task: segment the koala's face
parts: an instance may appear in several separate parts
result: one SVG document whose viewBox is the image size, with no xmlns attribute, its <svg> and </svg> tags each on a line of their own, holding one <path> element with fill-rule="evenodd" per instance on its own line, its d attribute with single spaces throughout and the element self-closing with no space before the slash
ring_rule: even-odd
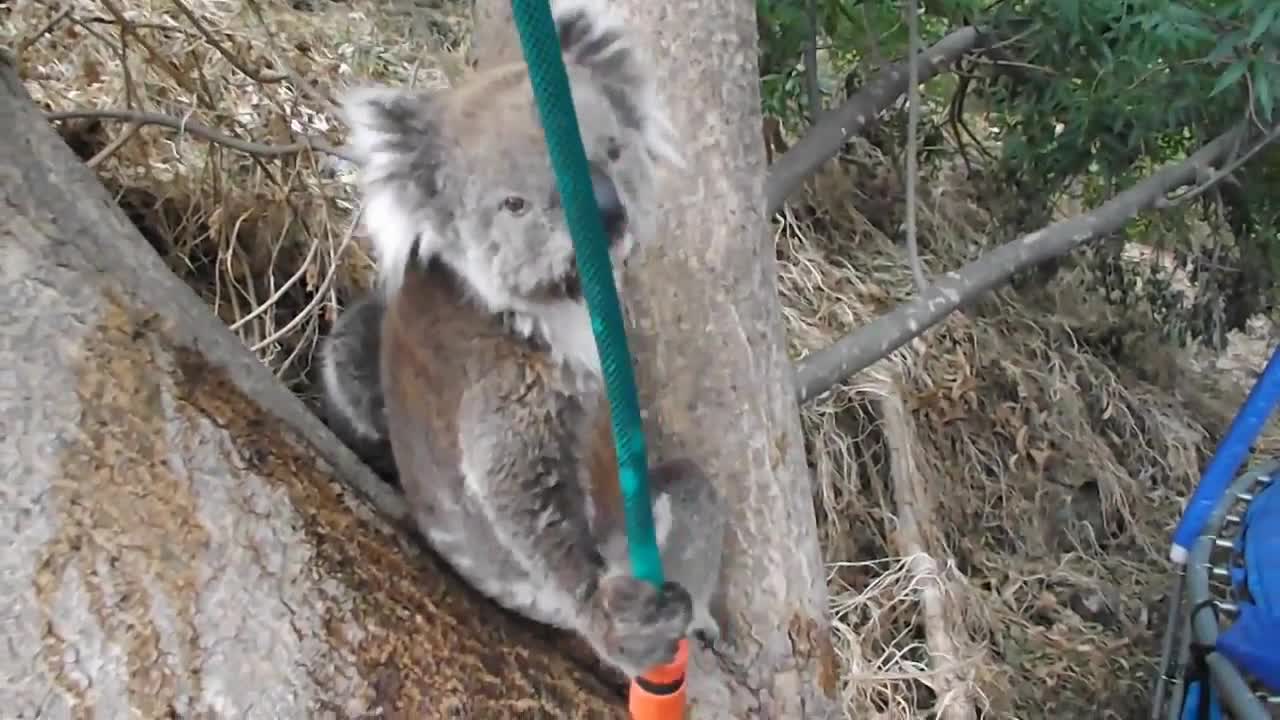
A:
<svg viewBox="0 0 1280 720">
<path fill-rule="evenodd" d="M 433 229 L 445 240 L 438 254 L 495 306 L 579 297 L 581 291 L 576 270 L 574 245 L 532 93 L 522 68 L 511 68 L 453 93 L 450 117 L 458 143 L 451 151 L 450 178 L 455 192 L 443 194 L 456 210 L 436 217 L 444 222 Z M 651 237 L 656 213 L 655 167 L 639 131 L 625 126 L 607 97 L 578 72 L 573 75 L 574 102 L 590 172 L 591 191 L 595 198 L 615 269 L 620 270 L 640 239 Z"/>
<path fill-rule="evenodd" d="M 520 61 L 475 74 L 457 88 L 433 93 L 415 93 L 384 88 L 368 88 L 348 94 L 343 106 L 351 132 L 349 144 L 361 169 L 366 223 L 373 239 L 384 281 L 393 286 L 413 255 L 439 258 L 463 278 L 491 310 L 530 309 L 542 303 L 580 298 L 574 246 L 526 68 Z M 615 271 L 619 271 L 638 243 L 651 238 L 656 226 L 656 162 L 682 164 L 669 139 L 671 133 L 655 93 L 649 67 L 628 43 L 613 19 L 581 9 L 579 0 L 556 0 L 560 10 L 556 19 L 573 93 L 574 106 L 591 173 L 591 191 L 600 210 Z"/>
</svg>

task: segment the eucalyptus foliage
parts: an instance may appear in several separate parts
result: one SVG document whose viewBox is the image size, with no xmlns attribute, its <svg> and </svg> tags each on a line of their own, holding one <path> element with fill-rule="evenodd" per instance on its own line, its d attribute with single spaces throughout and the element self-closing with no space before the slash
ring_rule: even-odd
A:
<svg viewBox="0 0 1280 720">
<path fill-rule="evenodd" d="M 1098 201 L 1164 163 L 1177 161 L 1242 120 L 1266 126 L 1280 120 L 1280 0 L 923 0 L 922 47 L 967 24 L 983 29 L 985 50 L 964 63 L 965 82 L 944 75 L 921 89 L 935 122 L 943 122 L 957 92 L 968 94 L 967 115 L 981 114 L 997 161 L 991 169 L 1027 203 L 1043 210 L 1062 192 L 1084 190 L 1087 205 Z M 1179 217 L 1134 223 L 1129 237 L 1174 247 L 1218 309 L 1214 317 L 1193 323 L 1189 334 L 1221 336 L 1222 326 L 1236 327 L 1251 313 L 1273 307 L 1280 260 L 1280 142 L 1259 152 L 1237 176 L 1241 181 L 1204 194 L 1187 208 L 1198 210 L 1214 231 L 1208 239 L 1169 224 Z M 846 83 L 854 90 L 881 65 L 907 56 L 908 44 L 902 2 L 882 0 L 816 0 L 817 42 L 823 53 L 823 88 L 832 104 L 842 99 Z M 811 37 L 807 0 L 757 0 L 765 109 L 799 130 L 807 113 L 802 80 L 803 51 Z M 1023 208 L 1019 215 L 1041 222 L 1045 214 Z"/>
</svg>

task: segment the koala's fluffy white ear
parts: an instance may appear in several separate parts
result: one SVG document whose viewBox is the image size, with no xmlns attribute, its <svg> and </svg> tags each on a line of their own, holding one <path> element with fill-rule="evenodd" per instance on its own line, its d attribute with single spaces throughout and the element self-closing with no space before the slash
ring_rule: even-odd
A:
<svg viewBox="0 0 1280 720">
<path fill-rule="evenodd" d="M 436 100 L 431 94 L 379 86 L 367 86 L 349 89 L 340 99 L 340 112 L 350 131 L 345 149 L 359 169 L 363 211 L 363 224 L 371 239 L 382 283 L 389 293 L 398 287 L 405 268 L 413 259 L 416 250 L 424 259 L 437 251 L 442 240 L 435 222 L 433 210 L 442 191 L 443 141 Z"/>
<path fill-rule="evenodd" d="M 653 60 L 636 41 L 619 10 L 606 0 L 552 0 L 552 9 L 565 61 L 587 69 L 606 89 L 606 96 L 623 125 L 639 132 L 651 157 L 656 161 L 666 161 L 678 169 L 686 166 L 665 105 L 659 97 Z"/>
</svg>

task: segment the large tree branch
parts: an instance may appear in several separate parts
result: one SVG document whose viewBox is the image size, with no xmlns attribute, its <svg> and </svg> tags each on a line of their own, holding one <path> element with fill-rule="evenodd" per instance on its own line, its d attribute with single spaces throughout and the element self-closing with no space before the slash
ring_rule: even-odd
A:
<svg viewBox="0 0 1280 720">
<path fill-rule="evenodd" d="M 768 173 L 765 186 L 766 210 L 771 215 L 779 211 L 789 196 L 794 192 L 826 162 L 837 154 L 849 138 L 863 131 L 875 117 L 908 89 L 909 60 L 904 60 L 883 70 L 859 92 L 845 101 L 840 107 L 826 112 L 799 142 L 774 162 Z M 965 27 L 951 33 L 925 51 L 916 59 L 920 83 L 926 82 L 980 43 L 981 33 L 976 27 Z"/>
<path fill-rule="evenodd" d="M 393 527 L 404 506 L 245 346 L 195 293 L 172 274 L 92 174 L 51 129 L 0 50 L 0 178 L 0 542 L 2 549 L 0 675 L 6 717 L 93 715 L 117 717 L 426 718 L 626 717 L 618 697 L 561 657 L 555 646 L 472 591 Z"/>
<path fill-rule="evenodd" d="M 902 305 L 831 345 L 802 359 L 797 365 L 797 393 L 802 403 L 822 393 L 901 347 L 956 309 L 1008 280 L 1013 274 L 1069 252 L 1086 243 L 1120 229 L 1139 213 L 1161 204 L 1169 192 L 1207 177 L 1216 182 L 1225 175 L 1210 171 L 1217 164 L 1230 161 L 1229 155 L 1246 134 L 1256 135 L 1243 123 L 1204 146 L 1185 161 L 1166 167 L 1092 211 L 1056 223 L 1001 246 L 960 269 L 936 276 L 930 289 L 919 299 Z"/>
</svg>

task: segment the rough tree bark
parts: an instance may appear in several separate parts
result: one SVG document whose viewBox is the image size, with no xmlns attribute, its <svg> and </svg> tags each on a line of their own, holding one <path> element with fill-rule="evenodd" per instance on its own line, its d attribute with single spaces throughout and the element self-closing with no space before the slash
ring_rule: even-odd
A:
<svg viewBox="0 0 1280 720">
<path fill-rule="evenodd" d="M 727 644 L 715 655 L 696 651 L 691 659 L 690 718 L 762 718 L 796 720 L 832 717 L 838 669 L 830 635 L 825 579 L 793 385 L 777 291 L 775 257 L 764 211 L 765 157 L 759 134 L 761 120 L 754 4 L 749 0 L 616 0 L 651 47 L 676 128 L 685 141 L 688 172 L 672 176 L 664 191 L 660 242 L 646 249 L 631 275 L 627 303 L 652 463 L 681 452 L 703 463 L 733 507 L 723 583 Z M 472 56 L 481 66 L 520 51 L 509 24 L 508 0 L 477 0 Z"/>
<path fill-rule="evenodd" d="M 624 718 L 620 697 L 561 657 L 542 631 L 513 621 L 439 567 L 389 521 L 403 505 L 226 329 L 196 295 L 172 275 L 92 175 L 48 126 L 0 52 L 0 195 L 0 568 L 0 707 L 6 717 L 519 718 Z"/>
</svg>

